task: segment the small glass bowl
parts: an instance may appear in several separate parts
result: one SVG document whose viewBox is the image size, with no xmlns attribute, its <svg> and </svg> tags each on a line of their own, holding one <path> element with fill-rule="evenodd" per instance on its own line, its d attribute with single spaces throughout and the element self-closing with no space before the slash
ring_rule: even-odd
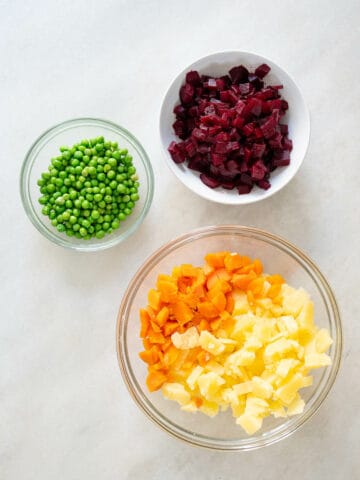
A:
<svg viewBox="0 0 360 480">
<path fill-rule="evenodd" d="M 109 121 L 92 118 L 78 118 L 61 123 L 49 129 L 36 140 L 27 153 L 21 170 L 20 181 L 21 198 L 26 212 L 34 226 L 48 239 L 60 246 L 80 251 L 97 251 L 109 248 L 121 242 L 136 230 L 144 219 L 150 207 L 152 201 L 154 188 L 154 178 L 151 163 L 144 149 L 137 139 L 127 130 Z M 133 157 L 133 163 L 139 177 L 139 198 L 131 214 L 121 223 L 119 228 L 102 239 L 93 238 L 88 240 L 78 239 L 59 232 L 52 226 L 48 217 L 41 213 L 42 205 L 37 201 L 41 195 L 37 181 L 43 172 L 47 170 L 52 158 L 59 155 L 59 147 L 63 145 L 71 146 L 83 139 L 89 139 L 103 135 L 106 140 L 119 142 L 119 148 L 126 148 Z"/>
<path fill-rule="evenodd" d="M 342 346 L 342 331 L 338 309 L 334 296 L 328 283 L 315 264 L 299 249 L 285 240 L 260 229 L 233 225 L 202 228 L 184 235 L 168 243 L 155 252 L 140 268 L 127 288 L 118 313 L 116 342 L 120 369 L 125 382 L 134 400 L 148 417 L 170 434 L 191 444 L 224 451 L 251 450 L 272 444 L 287 437 L 294 432 L 317 411 L 325 399 L 334 382 L 339 368 Z M 184 263 L 202 265 L 205 253 L 225 250 L 234 251 L 261 259 L 266 273 L 280 273 L 291 286 L 304 288 L 310 295 L 314 303 L 315 323 L 321 328 L 327 328 L 334 342 L 328 352 L 332 361 L 332 366 L 312 371 L 314 379 L 313 385 L 302 390 L 301 394 L 306 403 L 303 413 L 287 418 L 266 417 L 262 429 L 252 436 L 248 436 L 235 422 L 229 410 L 211 418 L 199 413 L 193 414 L 182 411 L 177 403 L 163 398 L 161 392 L 148 393 L 145 382 L 147 373 L 146 365 L 140 360 L 138 353 L 143 349 L 139 333 L 140 328 L 139 309 L 147 304 L 147 293 L 156 283 L 156 279 L 159 273 L 169 274 L 174 266 Z"/>
</svg>

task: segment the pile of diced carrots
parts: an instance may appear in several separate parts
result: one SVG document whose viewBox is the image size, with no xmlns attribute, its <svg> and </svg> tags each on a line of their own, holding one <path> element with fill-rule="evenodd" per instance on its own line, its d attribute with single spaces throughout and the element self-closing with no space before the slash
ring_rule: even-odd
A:
<svg viewBox="0 0 360 480">
<path fill-rule="evenodd" d="M 261 261 L 257 259 L 253 260 L 246 256 L 223 251 L 205 255 L 205 263 L 203 267 L 196 267 L 189 264 L 184 264 L 175 267 L 170 275 L 160 274 L 157 279 L 156 287 L 148 292 L 148 305 L 140 311 L 141 328 L 140 333 L 143 342 L 144 350 L 138 355 L 148 366 L 147 386 L 150 391 L 158 390 L 164 383 L 177 381 L 178 372 L 182 369 L 191 368 L 197 365 L 204 366 L 211 359 L 212 355 L 200 347 L 192 348 L 185 352 L 178 349 L 172 344 L 171 335 L 176 332 L 183 333 L 191 327 L 196 327 L 199 333 L 204 329 L 214 334 L 232 328 L 234 323 L 232 316 L 234 305 L 233 290 L 239 290 L 245 292 L 250 305 L 260 298 L 264 297 L 264 282 L 267 281 L 271 286 L 267 288 L 265 296 L 276 302 L 281 290 L 281 286 L 284 281 L 280 275 L 264 275 Z"/>
</svg>

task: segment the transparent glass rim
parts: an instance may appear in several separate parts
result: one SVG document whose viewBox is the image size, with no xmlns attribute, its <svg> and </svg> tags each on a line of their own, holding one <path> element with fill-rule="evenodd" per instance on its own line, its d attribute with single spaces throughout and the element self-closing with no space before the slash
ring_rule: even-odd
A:
<svg viewBox="0 0 360 480">
<path fill-rule="evenodd" d="M 133 399 L 143 412 L 157 425 L 171 435 L 192 445 L 214 450 L 229 451 L 252 450 L 273 444 L 287 437 L 296 431 L 317 412 L 329 393 L 337 376 L 340 365 L 342 348 L 342 329 L 339 311 L 336 300 L 329 284 L 317 266 L 304 252 L 288 241 L 278 236 L 258 228 L 235 225 L 219 225 L 200 228 L 180 236 L 163 245 L 150 256 L 137 271 L 124 294 L 118 313 L 116 331 L 116 347 L 119 366 L 124 381 Z M 191 432 L 178 426 L 162 415 L 142 393 L 131 367 L 126 341 L 126 332 L 129 318 L 128 314 L 134 298 L 139 287 L 147 275 L 161 259 L 181 246 L 194 240 L 210 236 L 232 234 L 260 239 L 280 249 L 294 258 L 307 272 L 315 282 L 323 298 L 327 308 L 330 323 L 336 332 L 336 340 L 334 344 L 334 355 L 329 378 L 318 395 L 311 408 L 300 415 L 296 421 L 286 428 L 280 426 L 269 432 L 266 437 L 235 440 L 221 440 L 201 435 L 195 435 Z"/>
<path fill-rule="evenodd" d="M 67 120 L 55 125 L 48 129 L 37 138 L 26 153 L 22 166 L 20 176 L 20 194 L 24 209 L 29 219 L 39 232 L 49 240 L 58 245 L 70 249 L 89 252 L 105 250 L 118 244 L 124 240 L 133 233 L 143 221 L 151 205 L 154 193 L 154 175 L 150 160 L 146 152 L 140 143 L 134 135 L 126 129 L 118 125 L 111 121 L 97 118 L 85 117 Z M 123 232 L 109 239 L 105 237 L 103 241 L 96 244 L 82 245 L 76 244 L 65 236 L 63 238 L 55 234 L 40 221 L 34 207 L 30 193 L 30 174 L 39 153 L 44 146 L 58 134 L 70 129 L 82 126 L 93 126 L 102 127 L 112 131 L 124 137 L 132 146 L 138 155 L 146 173 L 146 180 L 147 188 L 145 201 L 141 213 L 136 221 L 128 228 Z"/>
</svg>

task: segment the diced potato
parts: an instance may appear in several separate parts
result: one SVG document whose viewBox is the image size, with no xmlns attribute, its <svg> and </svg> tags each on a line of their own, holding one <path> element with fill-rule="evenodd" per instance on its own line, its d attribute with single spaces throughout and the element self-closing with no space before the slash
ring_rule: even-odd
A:
<svg viewBox="0 0 360 480">
<path fill-rule="evenodd" d="M 234 316 L 248 313 L 249 311 L 249 305 L 246 293 L 242 291 L 235 289 L 232 294 L 234 299 L 234 305 L 233 314 Z"/>
<path fill-rule="evenodd" d="M 175 347 L 181 350 L 185 350 L 193 348 L 199 346 L 199 335 L 196 327 L 191 327 L 182 334 L 177 332 L 173 333 L 171 337 L 172 342 Z"/>
<path fill-rule="evenodd" d="M 305 403 L 303 399 L 297 394 L 294 399 L 288 407 L 287 411 L 287 415 L 291 416 L 294 415 L 300 414 L 303 412 L 305 405 Z"/>
<path fill-rule="evenodd" d="M 276 418 L 283 418 L 287 416 L 286 410 L 285 409 L 280 401 L 272 401 L 269 407 L 271 412 L 275 419 Z"/>
<path fill-rule="evenodd" d="M 292 370 L 300 364 L 299 360 L 298 360 L 291 358 L 287 358 L 279 361 L 278 365 L 277 363 L 276 374 L 278 375 L 282 378 L 286 378 L 289 373 Z"/>
<path fill-rule="evenodd" d="M 209 373 L 204 373 L 199 376 L 197 380 L 198 385 L 201 393 L 205 398 L 212 397 L 217 394 L 221 386 L 226 383 L 224 379 L 220 376 L 213 372 L 207 372 Z"/>
<path fill-rule="evenodd" d="M 251 381 L 246 381 L 241 383 L 233 385 L 233 391 L 239 396 L 247 394 L 253 391 L 253 382 Z"/>
<path fill-rule="evenodd" d="M 217 403 L 205 400 L 201 406 L 199 408 L 200 411 L 205 414 L 211 417 L 213 417 L 217 415 L 219 409 L 219 405 Z"/>
<path fill-rule="evenodd" d="M 296 372 L 291 378 L 286 381 L 286 383 L 277 389 L 275 393 L 276 397 L 280 400 L 286 405 L 290 405 L 294 399 L 298 391 L 303 385 L 303 377 Z"/>
<path fill-rule="evenodd" d="M 224 366 L 214 360 L 209 360 L 211 361 L 207 362 L 205 369 L 206 371 L 210 371 L 215 373 L 221 376 L 222 375 L 225 373 L 225 370 Z"/>
<path fill-rule="evenodd" d="M 271 397 L 273 393 L 273 388 L 271 384 L 264 380 L 260 377 L 256 376 L 254 376 L 251 381 L 253 388 L 252 387 L 252 392 L 254 395 L 263 399 L 267 399 Z"/>
<path fill-rule="evenodd" d="M 248 337 L 244 344 L 244 348 L 249 351 L 256 351 L 260 349 L 263 345 L 262 341 L 257 337 L 254 335 L 252 335 Z"/>
<path fill-rule="evenodd" d="M 300 312 L 305 304 L 309 301 L 309 296 L 305 290 L 301 288 L 300 289 L 296 289 L 286 284 L 282 284 L 282 292 L 283 300 L 282 305 L 284 313 L 292 315 L 296 317 Z"/>
<path fill-rule="evenodd" d="M 286 333 L 289 336 L 296 334 L 297 334 L 298 330 L 299 329 L 298 324 L 295 319 L 292 315 L 285 315 L 287 316 L 283 316 L 279 317 L 278 322 L 280 329 Z"/>
<path fill-rule="evenodd" d="M 327 354 L 323 353 L 308 353 L 310 354 L 305 354 L 305 367 L 311 369 L 319 368 L 331 365 L 331 359 Z"/>
<path fill-rule="evenodd" d="M 186 381 L 191 390 L 194 390 L 196 385 L 197 380 L 201 373 L 203 372 L 204 368 L 198 365 L 192 370 Z"/>
<path fill-rule="evenodd" d="M 245 337 L 245 333 L 251 331 L 256 321 L 256 316 L 251 313 L 247 313 L 249 314 L 245 314 L 234 316 L 235 320 L 235 324 L 230 336 L 232 338 L 239 341 L 243 341 Z"/>
<path fill-rule="evenodd" d="M 203 330 L 200 335 L 199 341 L 199 345 L 206 351 L 214 355 L 220 355 L 225 349 L 225 347 L 222 342 L 209 332 L 207 330 Z"/>
<path fill-rule="evenodd" d="M 181 406 L 181 410 L 192 413 L 196 412 L 198 409 L 194 401 L 191 401 L 190 403 Z"/>
<path fill-rule="evenodd" d="M 274 361 L 274 359 L 278 359 L 282 357 L 287 353 L 298 349 L 299 346 L 297 342 L 284 338 L 280 338 L 274 342 L 269 344 L 265 347 L 264 354 L 264 359 L 265 363 L 270 363 Z"/>
<path fill-rule="evenodd" d="M 252 394 L 248 394 L 246 399 L 246 403 L 245 412 L 246 413 L 253 415 L 266 415 L 269 409 L 269 404 L 267 401 Z"/>
<path fill-rule="evenodd" d="M 180 405 L 184 405 L 189 403 L 191 399 L 190 393 L 186 391 L 184 385 L 179 383 L 164 383 L 162 387 L 162 392 L 164 397 L 170 400 L 177 401 Z"/>
<path fill-rule="evenodd" d="M 243 414 L 245 411 L 245 409 L 246 401 L 244 396 L 243 396 L 239 398 L 239 403 L 231 403 L 232 415 L 236 418 Z"/>
<path fill-rule="evenodd" d="M 252 435 L 261 428 L 263 421 L 261 417 L 245 413 L 244 414 L 239 416 L 236 420 L 236 423 L 242 427 L 246 432 L 248 435 Z"/>
<path fill-rule="evenodd" d="M 239 367 L 244 366 L 250 366 L 254 362 L 255 358 L 255 353 L 242 349 L 241 349 L 228 356 L 225 362 L 225 372 L 231 375 L 232 374 L 240 375 Z"/>
<path fill-rule="evenodd" d="M 317 353 L 322 353 L 326 352 L 333 342 L 327 329 L 320 329 L 317 333 L 315 337 L 315 345 Z"/>
</svg>

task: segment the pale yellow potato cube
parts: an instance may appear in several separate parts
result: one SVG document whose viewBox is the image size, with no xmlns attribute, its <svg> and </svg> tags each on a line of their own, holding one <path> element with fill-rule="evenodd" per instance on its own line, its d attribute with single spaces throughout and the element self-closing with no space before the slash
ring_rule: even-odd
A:
<svg viewBox="0 0 360 480">
<path fill-rule="evenodd" d="M 241 341 L 245 338 L 246 332 L 250 332 L 254 326 L 256 322 L 256 316 L 251 313 L 247 313 L 249 314 L 245 314 L 234 316 L 235 324 L 230 336 L 231 338 L 236 340 Z"/>
<path fill-rule="evenodd" d="M 280 387 L 275 391 L 275 395 L 282 403 L 289 406 L 294 399 L 298 391 L 303 385 L 303 377 L 297 373 L 296 373 L 291 377 Z"/>
<path fill-rule="evenodd" d="M 291 371 L 297 367 L 300 363 L 300 361 L 292 358 L 287 358 L 279 361 L 277 365 L 276 372 L 276 374 L 282 378 L 286 378 L 290 371 Z"/>
<path fill-rule="evenodd" d="M 252 394 L 248 394 L 246 398 L 246 402 L 245 413 L 247 413 L 253 415 L 259 415 L 264 416 L 268 413 L 269 409 L 269 404 L 267 401 Z"/>
<path fill-rule="evenodd" d="M 295 289 L 286 284 L 283 284 L 281 294 L 282 292 L 283 300 L 282 305 L 284 313 L 293 315 L 294 317 L 298 316 L 300 312 L 306 303 L 309 302 L 309 296 L 305 290 L 301 288 Z"/>
<path fill-rule="evenodd" d="M 287 336 L 291 336 L 297 334 L 299 329 L 298 323 L 292 315 L 285 315 L 287 316 L 283 316 L 279 317 L 278 322 L 279 327 L 281 331 L 286 332 Z"/>
<path fill-rule="evenodd" d="M 308 368 L 312 369 L 319 368 L 331 365 L 331 359 L 327 354 L 323 353 L 308 353 L 310 354 L 305 354 L 305 367 Z"/>
<path fill-rule="evenodd" d="M 256 351 L 260 349 L 263 345 L 263 342 L 259 338 L 254 335 L 252 335 L 248 337 L 244 344 L 244 348 L 249 351 Z"/>
<path fill-rule="evenodd" d="M 322 353 L 326 352 L 331 345 L 332 345 L 333 341 L 330 336 L 330 335 L 327 329 L 321 328 L 317 333 L 315 337 L 315 345 L 317 353 Z"/>
<path fill-rule="evenodd" d="M 272 385 L 260 377 L 256 376 L 254 376 L 251 381 L 252 385 L 252 394 L 263 399 L 268 399 L 272 396 L 273 392 L 273 388 Z"/>
<path fill-rule="evenodd" d="M 253 364 L 255 360 L 255 353 L 242 349 L 241 349 L 228 356 L 225 362 L 225 370 L 226 374 L 233 375 L 241 375 L 241 371 L 238 367 L 245 366 L 249 366 Z"/>
<path fill-rule="evenodd" d="M 287 415 L 286 411 L 284 407 L 281 403 L 280 401 L 272 401 L 269 406 L 271 413 L 274 417 L 275 418 L 285 418 Z"/>
<path fill-rule="evenodd" d="M 204 400 L 202 405 L 200 406 L 198 410 L 207 415 L 211 417 L 213 417 L 217 415 L 219 409 L 219 405 L 217 403 L 205 400 Z"/>
<path fill-rule="evenodd" d="M 222 342 L 209 332 L 205 330 L 203 330 L 200 335 L 199 341 L 199 345 L 205 350 L 210 353 L 214 355 L 220 355 L 225 349 L 225 347 Z"/>
<path fill-rule="evenodd" d="M 175 347 L 181 350 L 185 350 L 193 348 L 199 346 L 199 335 L 196 327 L 191 327 L 182 334 L 177 332 L 173 333 L 171 337 L 172 342 Z"/>
<path fill-rule="evenodd" d="M 182 411 L 189 412 L 189 413 L 193 413 L 197 412 L 198 409 L 194 401 L 191 401 L 191 402 L 185 405 L 183 405 L 180 407 Z"/>
<path fill-rule="evenodd" d="M 245 411 L 245 409 L 246 401 L 244 396 L 242 396 L 237 404 L 235 403 L 231 403 L 231 405 L 232 413 L 233 417 L 238 417 L 244 413 Z"/>
<path fill-rule="evenodd" d="M 282 358 L 286 354 L 290 352 L 298 350 L 299 344 L 293 340 L 288 339 L 284 338 L 279 338 L 279 339 L 269 344 L 265 347 L 264 354 L 264 359 L 265 363 L 270 363 L 277 359 Z"/>
<path fill-rule="evenodd" d="M 304 411 L 305 403 L 303 399 L 301 398 L 299 394 L 297 394 L 294 399 L 288 407 L 287 410 L 287 415 L 291 416 L 294 415 L 300 414 Z"/>
<path fill-rule="evenodd" d="M 191 390 L 193 390 L 195 389 L 197 380 L 200 375 L 204 370 L 204 368 L 198 365 L 192 370 L 186 381 Z"/>
<path fill-rule="evenodd" d="M 201 393 L 205 398 L 212 397 L 217 394 L 221 386 L 226 383 L 224 379 L 220 376 L 213 372 L 207 372 L 209 373 L 204 373 L 200 375 L 197 379 L 197 383 L 199 387 Z"/>
<path fill-rule="evenodd" d="M 252 435 L 258 431 L 262 426 L 263 420 L 261 417 L 245 413 L 244 414 L 239 416 L 236 420 L 236 423 L 242 427 L 245 430 L 248 435 Z"/>
<path fill-rule="evenodd" d="M 211 360 L 206 364 L 205 369 L 208 372 L 213 372 L 221 376 L 222 375 L 225 373 L 225 369 L 224 366 L 214 360 Z"/>
<path fill-rule="evenodd" d="M 176 401 L 181 405 L 187 404 L 191 401 L 191 397 L 190 393 L 186 391 L 184 385 L 177 383 L 164 383 L 162 387 L 162 393 L 165 398 Z"/>
<path fill-rule="evenodd" d="M 233 390 L 236 394 L 238 396 L 244 395 L 252 392 L 253 390 L 253 382 L 251 381 L 246 381 L 241 383 L 233 385 Z"/>
</svg>

